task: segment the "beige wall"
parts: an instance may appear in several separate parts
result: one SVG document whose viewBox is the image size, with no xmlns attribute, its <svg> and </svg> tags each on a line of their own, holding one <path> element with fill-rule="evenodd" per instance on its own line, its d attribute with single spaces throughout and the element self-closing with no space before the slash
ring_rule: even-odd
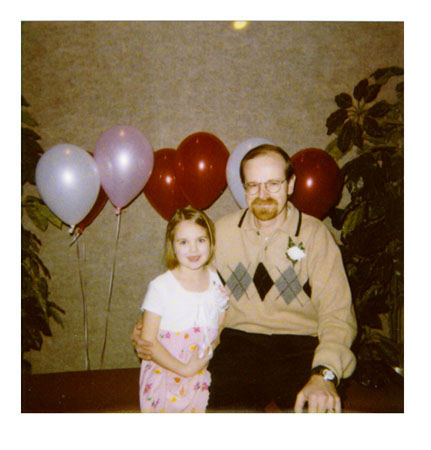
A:
<svg viewBox="0 0 431 450">
<path fill-rule="evenodd" d="M 242 31 L 234 31 L 231 22 L 30 22 L 22 24 L 22 93 L 31 105 L 31 112 L 40 125 L 38 129 L 44 149 L 64 141 L 93 152 L 100 133 L 113 126 L 127 123 L 142 131 L 156 150 L 167 147 L 174 148 L 187 136 L 198 131 L 208 131 L 220 138 L 231 152 L 241 142 L 252 137 L 264 137 L 286 149 L 290 155 L 306 147 L 325 148 L 331 138 L 326 135 L 325 119 L 335 109 L 334 96 L 342 91 L 351 92 L 355 84 L 378 68 L 393 65 L 403 66 L 403 23 L 252 22 Z M 145 196 L 141 194 L 122 214 L 104 368 L 121 368 L 138 366 L 129 338 L 147 283 L 163 269 L 160 262 L 163 234 L 166 223 L 152 208 Z M 53 323 L 53 338 L 45 338 L 42 352 L 32 352 L 30 359 L 35 373 L 84 370 L 83 314 L 76 245 L 70 246 L 71 239 L 66 228 L 39 233 L 25 217 L 24 224 L 37 234 L 43 242 L 41 256 L 51 272 L 51 299 L 65 309 L 64 329 Z M 99 369 L 115 241 L 116 219 L 113 205 L 109 203 L 78 241 L 88 314 L 90 359 L 92 369 Z M 206 212 L 214 219 L 237 208 L 228 189 Z"/>
</svg>

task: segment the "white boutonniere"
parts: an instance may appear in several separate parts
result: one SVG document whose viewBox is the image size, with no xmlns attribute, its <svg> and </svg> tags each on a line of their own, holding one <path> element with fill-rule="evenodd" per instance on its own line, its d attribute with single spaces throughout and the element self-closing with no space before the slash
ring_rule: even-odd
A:
<svg viewBox="0 0 431 450">
<path fill-rule="evenodd" d="M 298 261 L 302 260 L 306 255 L 305 251 L 305 247 L 301 241 L 298 245 L 293 241 L 291 237 L 289 237 L 288 250 L 287 248 L 286 256 L 292 263 L 293 265 Z"/>
</svg>

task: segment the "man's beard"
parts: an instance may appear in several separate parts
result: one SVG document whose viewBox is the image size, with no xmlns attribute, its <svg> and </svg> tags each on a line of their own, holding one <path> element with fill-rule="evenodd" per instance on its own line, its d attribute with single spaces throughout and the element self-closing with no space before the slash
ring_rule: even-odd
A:
<svg viewBox="0 0 431 450">
<path fill-rule="evenodd" d="M 254 215 L 258 220 L 265 221 L 271 220 L 275 218 L 279 214 L 278 207 L 278 202 L 274 198 L 270 197 L 265 199 L 257 198 L 253 201 L 251 205 L 251 209 Z"/>
</svg>

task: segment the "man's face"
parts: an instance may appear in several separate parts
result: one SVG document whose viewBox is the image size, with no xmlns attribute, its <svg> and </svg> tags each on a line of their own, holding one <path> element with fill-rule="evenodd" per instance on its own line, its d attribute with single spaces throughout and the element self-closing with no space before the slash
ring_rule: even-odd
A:
<svg viewBox="0 0 431 450">
<path fill-rule="evenodd" d="M 247 204 L 256 218 L 261 221 L 267 221 L 276 218 L 281 212 L 285 210 L 289 196 L 293 192 L 294 180 L 294 176 L 290 182 L 286 181 L 282 183 L 279 191 L 275 193 L 268 192 L 263 183 L 270 181 L 281 181 L 285 179 L 285 173 L 286 163 L 282 157 L 275 153 L 267 153 L 246 162 L 244 166 L 244 183 L 261 183 L 257 194 L 250 194 L 246 192 L 246 200 Z"/>
</svg>

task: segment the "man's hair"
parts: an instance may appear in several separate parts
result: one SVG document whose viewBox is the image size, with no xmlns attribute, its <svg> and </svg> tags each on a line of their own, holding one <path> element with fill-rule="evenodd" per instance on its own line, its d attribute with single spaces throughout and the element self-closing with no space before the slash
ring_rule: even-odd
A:
<svg viewBox="0 0 431 450">
<path fill-rule="evenodd" d="M 274 145 L 266 144 L 262 144 L 248 151 L 241 161 L 240 166 L 240 177 L 243 184 L 245 182 L 244 171 L 244 167 L 246 162 L 255 158 L 259 156 L 272 153 L 279 154 L 283 158 L 286 163 L 285 177 L 288 182 L 294 174 L 294 168 L 290 158 L 286 152 L 280 147 Z"/>
<path fill-rule="evenodd" d="M 176 210 L 169 221 L 167 227 L 165 236 L 164 255 L 163 259 L 166 266 L 169 270 L 176 268 L 179 264 L 178 260 L 175 254 L 173 245 L 175 237 L 175 231 L 177 226 L 184 221 L 190 221 L 200 226 L 206 230 L 210 244 L 210 254 L 206 265 L 212 260 L 214 254 L 215 244 L 215 228 L 213 223 L 209 217 L 204 212 L 189 206 L 188 207 Z"/>
</svg>

